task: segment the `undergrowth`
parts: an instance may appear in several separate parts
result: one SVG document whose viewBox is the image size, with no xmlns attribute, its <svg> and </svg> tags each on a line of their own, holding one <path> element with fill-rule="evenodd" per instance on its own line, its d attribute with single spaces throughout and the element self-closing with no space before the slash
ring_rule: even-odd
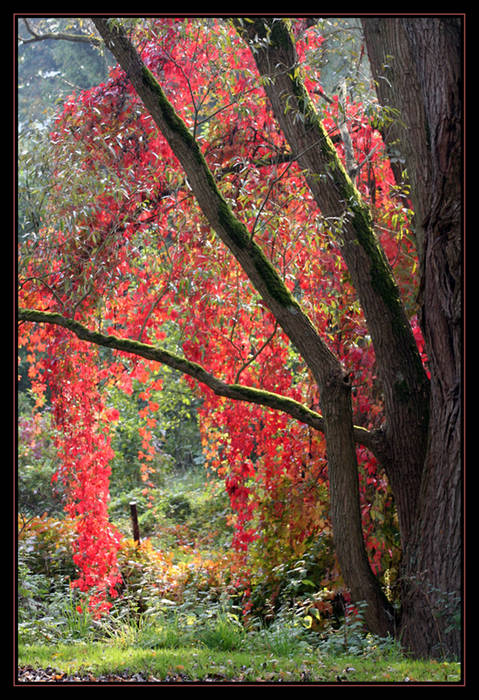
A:
<svg viewBox="0 0 479 700">
<path fill-rule="evenodd" d="M 434 681 L 453 683 L 460 680 L 460 664 L 412 661 L 405 656 L 396 641 L 365 633 L 361 604 L 354 609 L 344 604 L 342 616 L 333 616 L 328 589 L 313 590 L 308 556 L 278 570 L 282 581 L 274 606 L 262 604 L 269 594 L 266 588 L 257 590 L 258 605 L 245 615 L 242 598 L 230 579 L 231 531 L 228 525 L 226 501 L 212 485 L 206 489 L 200 476 L 189 473 L 158 495 L 151 510 L 135 491 L 111 502 L 117 523 L 126 535 L 118 557 L 124 584 L 109 613 L 96 620 L 90 613 L 85 596 L 69 586 L 74 574 L 71 557 L 73 530 L 68 520 L 43 516 L 19 519 L 20 532 L 18 551 L 18 662 L 19 666 L 53 667 L 65 672 L 111 673 L 146 669 L 155 680 L 177 677 L 191 681 L 205 679 L 244 681 L 337 681 L 378 680 L 387 682 Z M 134 496 L 139 505 L 142 539 L 140 546 L 128 537 L 128 497 Z M 311 553 L 311 560 L 318 561 L 317 551 Z"/>
</svg>

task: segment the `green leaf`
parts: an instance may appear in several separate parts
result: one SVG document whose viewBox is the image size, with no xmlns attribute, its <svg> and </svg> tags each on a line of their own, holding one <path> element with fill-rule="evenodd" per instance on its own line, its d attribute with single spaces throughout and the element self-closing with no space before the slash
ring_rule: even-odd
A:
<svg viewBox="0 0 479 700">
<path fill-rule="evenodd" d="M 315 588 L 316 586 L 316 584 L 310 580 L 308 579 L 303 579 L 301 582 L 302 584 L 311 586 L 311 587 Z"/>
</svg>

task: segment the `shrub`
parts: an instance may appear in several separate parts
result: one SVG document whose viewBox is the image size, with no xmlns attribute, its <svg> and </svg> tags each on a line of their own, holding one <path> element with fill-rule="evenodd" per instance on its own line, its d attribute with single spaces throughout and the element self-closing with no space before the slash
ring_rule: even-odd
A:
<svg viewBox="0 0 479 700">
<path fill-rule="evenodd" d="M 64 503 L 64 492 L 61 484 L 57 482 L 54 490 L 51 480 L 57 469 L 57 456 L 52 436 L 53 432 L 51 416 L 48 410 L 35 413 L 32 409 L 25 406 L 26 399 L 20 402 L 20 410 L 18 420 L 18 466 L 17 475 L 18 505 L 20 512 L 30 516 L 39 516 L 46 511 L 52 516 L 59 514 L 63 511 Z"/>
<path fill-rule="evenodd" d="M 256 576 L 260 580 L 253 585 L 251 598 L 253 614 L 267 621 L 274 618 L 281 610 L 295 609 L 297 616 L 313 615 L 315 621 L 319 621 L 319 615 L 325 620 L 330 618 L 333 614 L 332 602 L 343 584 L 340 577 L 336 576 L 333 583 L 332 578 L 336 569 L 336 564 L 330 536 L 326 534 L 320 534 L 307 542 L 302 558 L 283 562 L 267 572 L 259 570 Z"/>
<path fill-rule="evenodd" d="M 183 522 L 189 517 L 192 511 L 189 499 L 182 494 L 179 494 L 170 498 L 166 507 L 166 515 L 176 521 Z"/>
<path fill-rule="evenodd" d="M 51 580 L 55 577 L 73 577 L 75 573 L 75 567 L 73 561 L 73 543 L 76 535 L 75 530 L 75 522 L 70 519 L 61 519 L 49 517 L 45 513 L 41 516 L 37 516 L 29 519 L 22 515 L 18 516 L 18 561 L 28 568 L 30 574 L 41 574 Z"/>
</svg>

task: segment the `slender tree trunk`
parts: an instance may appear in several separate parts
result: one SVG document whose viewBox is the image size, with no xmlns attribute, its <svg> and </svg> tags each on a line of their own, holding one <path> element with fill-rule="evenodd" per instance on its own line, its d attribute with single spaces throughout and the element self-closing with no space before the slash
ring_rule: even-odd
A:
<svg viewBox="0 0 479 700">
<path fill-rule="evenodd" d="M 396 109 L 402 126 L 398 147 L 404 155 L 413 193 L 416 216 L 416 234 L 421 263 L 421 320 L 431 372 L 431 396 L 428 450 L 424 464 L 414 526 L 404 548 L 402 636 L 404 643 L 418 655 L 460 655 L 462 636 L 459 627 L 463 556 L 462 547 L 461 398 L 462 336 L 462 191 L 462 87 L 461 83 L 462 29 L 460 17 L 428 18 L 367 19 L 363 22 L 370 60 L 380 99 Z"/>
<path fill-rule="evenodd" d="M 394 612 L 371 569 L 364 543 L 360 508 L 358 476 L 354 446 L 349 437 L 348 425 L 352 424 L 351 391 L 350 383 L 344 383 L 331 386 L 323 394 L 321 403 L 324 414 L 329 417 L 325 422 L 331 516 L 334 544 L 343 577 L 355 602 L 366 602 L 365 622 L 369 630 L 381 636 L 394 635 L 395 625 Z"/>
<path fill-rule="evenodd" d="M 135 50 L 120 28 L 110 28 L 107 19 L 92 18 L 98 30 L 124 70 L 187 174 L 190 185 L 205 216 L 220 238 L 230 250 L 285 332 L 300 352 L 311 371 L 319 387 L 328 453 L 329 472 L 338 487 L 332 490 L 338 507 L 333 509 L 333 527 L 340 531 L 340 536 L 336 537 L 339 557 L 345 559 L 343 568 L 352 575 L 354 571 L 354 589 L 356 600 L 365 600 L 369 603 L 365 616 L 369 628 L 381 635 L 393 630 L 392 608 L 381 589 L 370 568 L 363 542 L 359 504 L 357 463 L 353 430 L 350 379 L 341 364 L 318 335 L 311 322 L 288 291 L 283 281 L 242 223 L 237 220 L 221 195 L 197 144 L 167 99 L 154 76 L 146 69 Z M 346 518 L 344 504 L 350 506 Z"/>
</svg>

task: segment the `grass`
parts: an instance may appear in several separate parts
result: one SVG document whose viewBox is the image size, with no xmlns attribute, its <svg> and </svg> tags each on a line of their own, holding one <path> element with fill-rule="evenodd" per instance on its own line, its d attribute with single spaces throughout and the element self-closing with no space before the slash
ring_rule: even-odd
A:
<svg viewBox="0 0 479 700">
<path fill-rule="evenodd" d="M 107 681 L 113 676 L 120 680 L 140 674 L 141 682 L 194 682 L 277 683 L 431 683 L 452 684 L 461 682 L 460 663 L 408 659 L 394 641 L 376 638 L 371 635 L 358 634 L 346 652 L 339 642 L 342 637 L 340 629 L 323 640 L 308 636 L 304 628 L 288 618 L 279 619 L 267 627 L 261 624 L 245 629 L 234 616 L 219 609 L 215 616 L 170 613 L 152 618 L 146 615 L 136 619 L 119 619 L 77 630 L 72 630 L 69 644 L 64 639 L 46 644 L 23 640 L 18 647 L 18 665 L 42 669 L 50 668 L 60 675 Z"/>
<path fill-rule="evenodd" d="M 139 673 L 146 675 L 151 682 L 174 678 L 186 681 L 200 681 L 209 680 L 243 682 L 274 682 L 293 683 L 302 682 L 325 683 L 350 682 L 354 683 L 371 682 L 376 684 L 389 683 L 456 683 L 460 681 L 460 666 L 456 663 L 432 661 L 419 661 L 387 656 L 371 658 L 346 655 L 328 656 L 314 652 L 284 656 L 266 652 L 234 651 L 227 652 L 210 649 L 202 645 L 177 648 L 141 648 L 101 642 L 80 642 L 72 644 L 38 645 L 19 645 L 19 665 L 40 668 L 53 667 L 61 673 L 99 677 L 104 674 Z"/>
</svg>

